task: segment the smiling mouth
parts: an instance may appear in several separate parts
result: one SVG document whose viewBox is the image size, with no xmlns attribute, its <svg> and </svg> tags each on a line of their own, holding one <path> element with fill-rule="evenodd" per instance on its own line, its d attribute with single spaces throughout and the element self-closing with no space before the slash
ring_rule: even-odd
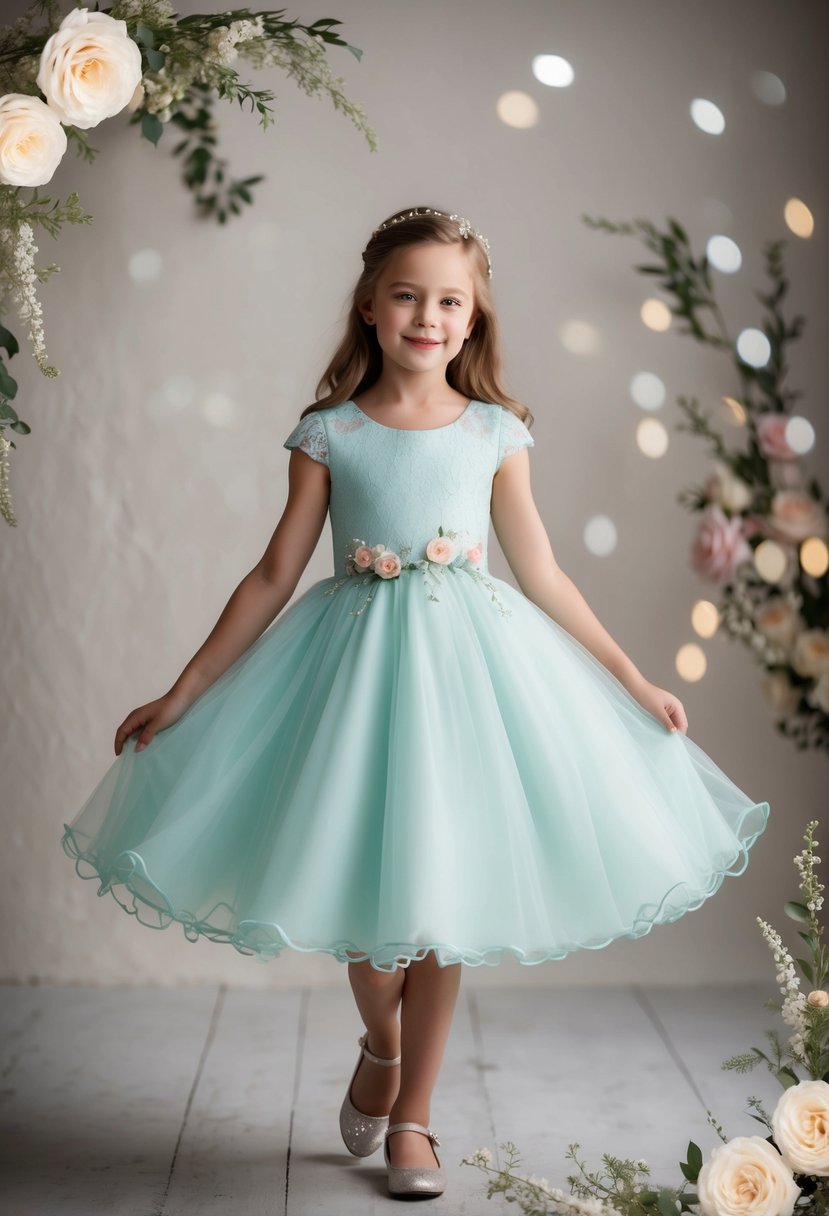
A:
<svg viewBox="0 0 829 1216">
<path fill-rule="evenodd" d="M 417 339 L 406 337 L 406 341 L 407 340 L 416 345 L 423 346 L 435 346 L 440 344 L 435 341 L 429 340 L 425 340 Z"/>
</svg>

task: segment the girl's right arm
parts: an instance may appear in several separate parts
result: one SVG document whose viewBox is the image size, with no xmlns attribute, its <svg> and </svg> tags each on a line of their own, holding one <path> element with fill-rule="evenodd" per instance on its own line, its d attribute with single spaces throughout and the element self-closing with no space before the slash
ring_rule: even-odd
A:
<svg viewBox="0 0 829 1216">
<path fill-rule="evenodd" d="M 132 711 L 116 730 L 114 753 L 120 756 L 125 739 L 142 727 L 135 751 L 143 749 L 158 731 L 178 720 L 194 701 L 260 636 L 291 598 L 302 574 L 315 549 L 325 522 L 330 492 L 330 474 L 327 466 L 298 448 L 291 450 L 288 469 L 289 489 L 284 511 L 261 559 L 237 586 L 209 636 L 184 669 L 167 694 Z"/>
</svg>

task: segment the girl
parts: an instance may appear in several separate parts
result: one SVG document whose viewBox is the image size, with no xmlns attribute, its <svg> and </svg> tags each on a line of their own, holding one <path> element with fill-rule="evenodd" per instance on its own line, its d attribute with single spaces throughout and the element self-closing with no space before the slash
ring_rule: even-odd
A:
<svg viewBox="0 0 829 1216">
<path fill-rule="evenodd" d="M 430 1104 L 458 994 L 462 965 L 497 964 L 508 950 L 526 966 L 645 934 L 695 908 L 748 863 L 748 850 L 766 826 L 770 804 L 750 800 L 689 737 L 680 698 L 648 681 L 605 630 L 554 556 L 530 489 L 528 410 L 502 389 L 500 341 L 490 288 L 489 242 L 463 218 L 420 206 L 391 217 L 373 231 L 342 339 L 309 406 L 283 445 L 291 450 L 286 507 L 262 558 L 235 590 L 211 634 L 166 695 L 129 713 L 115 734 L 116 760 L 62 837 L 65 851 L 141 922 L 162 929 L 176 919 L 191 941 L 202 935 L 265 961 L 285 949 L 328 952 L 345 964 L 365 1033 L 340 1114 L 341 1135 L 352 1154 L 364 1157 L 383 1144 L 390 1195 L 439 1195 L 446 1185 L 429 1122 Z M 284 610 L 317 543 L 328 512 L 331 520 L 334 570 Z M 521 591 L 487 572 L 489 518 Z"/>
</svg>

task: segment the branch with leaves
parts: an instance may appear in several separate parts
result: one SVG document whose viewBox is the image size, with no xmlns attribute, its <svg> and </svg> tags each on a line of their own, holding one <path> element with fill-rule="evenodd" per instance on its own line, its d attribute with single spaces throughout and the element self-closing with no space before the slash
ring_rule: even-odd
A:
<svg viewBox="0 0 829 1216">
<path fill-rule="evenodd" d="M 764 672 L 762 690 L 781 734 L 793 740 L 798 748 L 829 748 L 829 565 L 827 498 L 816 476 L 807 477 L 801 450 L 793 446 L 791 423 L 810 424 L 794 414 L 793 405 L 804 393 L 784 386 L 791 344 L 802 335 L 805 322 L 800 314 L 789 319 L 782 308 L 789 286 L 784 267 L 784 240 L 769 241 L 763 250 L 769 287 L 754 294 L 764 309 L 759 327 L 768 343 L 768 358 L 757 366 L 743 358 L 717 302 L 708 255 L 696 256 L 684 227 L 671 217 L 662 231 L 646 219 L 617 223 L 584 215 L 581 219 L 593 229 L 637 237 L 654 257 L 633 269 L 655 279 L 668 298 L 679 332 L 728 356 L 737 385 L 724 395 L 721 417 L 739 425 L 738 442 L 728 440 L 718 419 L 693 396 L 679 395 L 677 401 L 684 418 L 675 429 L 703 438 L 715 464 L 704 485 L 684 488 L 677 500 L 700 517 L 690 550 L 695 572 L 718 587 L 717 613 L 723 631 L 747 645 Z"/>
</svg>

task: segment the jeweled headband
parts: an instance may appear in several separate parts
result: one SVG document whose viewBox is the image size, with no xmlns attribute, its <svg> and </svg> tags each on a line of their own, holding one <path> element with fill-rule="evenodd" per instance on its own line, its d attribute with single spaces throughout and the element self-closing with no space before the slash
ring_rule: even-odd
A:
<svg viewBox="0 0 829 1216">
<path fill-rule="evenodd" d="M 492 278 L 492 268 L 490 256 L 490 247 L 489 242 L 483 234 L 473 229 L 470 221 L 453 213 L 448 218 L 457 222 L 460 233 L 466 240 L 472 234 L 480 242 L 486 253 L 488 265 L 488 276 Z M 432 214 L 442 216 L 446 214 L 429 208 L 421 209 L 417 208 L 406 212 L 402 213 L 372 231 L 372 237 L 381 231 L 410 218 L 416 218 L 421 215 Z"/>
</svg>

